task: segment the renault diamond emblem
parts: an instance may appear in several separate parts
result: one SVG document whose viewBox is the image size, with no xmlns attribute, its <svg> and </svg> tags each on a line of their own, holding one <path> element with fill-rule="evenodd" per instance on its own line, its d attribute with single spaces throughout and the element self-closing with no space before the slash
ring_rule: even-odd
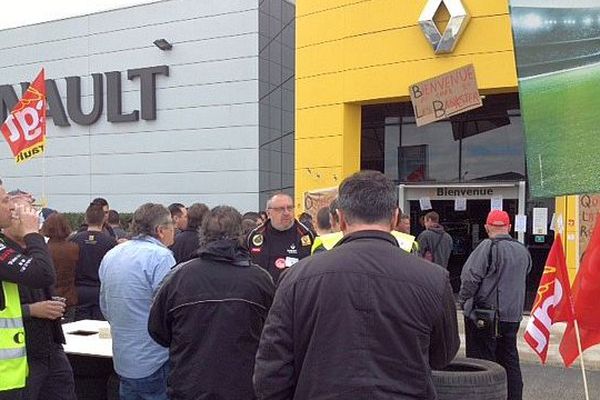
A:
<svg viewBox="0 0 600 400">
<path fill-rule="evenodd" d="M 453 51 L 465 28 L 469 21 L 470 17 L 463 5 L 461 0 L 428 0 L 426 5 L 419 18 L 419 24 L 425 36 L 432 46 L 436 54 L 449 53 Z M 435 15 L 442 3 L 446 6 L 450 15 L 450 19 L 443 34 L 441 34 L 434 20 Z"/>
</svg>

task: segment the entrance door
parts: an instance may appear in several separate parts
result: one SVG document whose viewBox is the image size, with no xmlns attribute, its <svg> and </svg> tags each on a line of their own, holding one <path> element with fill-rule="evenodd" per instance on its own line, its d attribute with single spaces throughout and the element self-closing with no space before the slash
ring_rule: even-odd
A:
<svg viewBox="0 0 600 400">
<path fill-rule="evenodd" d="M 454 211 L 454 200 L 432 200 L 432 210 L 437 212 L 440 216 L 440 223 L 453 238 L 453 249 L 449 261 L 448 268 L 451 282 L 454 292 L 458 292 L 460 288 L 460 276 L 464 263 L 473 250 L 487 236 L 484 226 L 487 215 L 490 210 L 490 200 L 467 200 L 467 211 Z M 411 233 L 416 236 L 425 229 L 422 224 L 422 217 L 431 210 L 421 211 L 419 201 L 411 200 L 409 204 L 411 223 Z M 512 222 L 514 217 L 518 212 L 518 200 L 514 199 L 503 200 L 503 208 L 510 216 Z"/>
</svg>

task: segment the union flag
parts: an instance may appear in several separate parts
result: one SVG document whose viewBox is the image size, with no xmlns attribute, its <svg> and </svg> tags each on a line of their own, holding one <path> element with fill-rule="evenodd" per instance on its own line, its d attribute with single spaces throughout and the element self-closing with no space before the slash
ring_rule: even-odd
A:
<svg viewBox="0 0 600 400">
<path fill-rule="evenodd" d="M 17 164 L 27 161 L 36 156 L 43 154 L 45 148 L 46 126 L 46 93 L 44 73 L 43 67 L 40 72 L 23 96 L 10 113 L 0 129 L 10 147 Z"/>
<path fill-rule="evenodd" d="M 574 315 L 579 326 L 582 352 L 588 348 L 600 343 L 600 312 L 598 312 L 598 300 L 600 296 L 600 214 L 596 219 L 596 224 L 579 269 L 572 288 Z M 570 366 L 580 354 L 578 347 L 574 323 L 570 322 L 567 326 L 561 342 L 559 350 L 566 366 Z"/>
<path fill-rule="evenodd" d="M 531 316 L 526 328 L 524 338 L 526 342 L 540 358 L 542 363 L 546 361 L 550 337 L 550 327 L 557 322 L 569 322 L 573 321 L 573 315 L 570 288 L 561 237 L 559 233 L 555 239 L 548 256 L 540 282 L 534 304 L 531 311 Z"/>
</svg>

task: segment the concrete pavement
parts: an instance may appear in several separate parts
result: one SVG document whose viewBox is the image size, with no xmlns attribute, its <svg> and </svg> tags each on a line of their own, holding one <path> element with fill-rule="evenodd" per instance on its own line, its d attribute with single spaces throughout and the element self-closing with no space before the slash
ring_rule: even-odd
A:
<svg viewBox="0 0 600 400">
<path fill-rule="evenodd" d="M 552 326 L 550 342 L 546 365 L 554 367 L 564 367 L 563 363 L 558 350 L 566 324 L 564 323 L 559 323 Z M 517 344 L 520 358 L 522 364 L 537 364 L 541 365 L 541 361 L 537 355 L 525 341 L 524 336 L 525 328 L 530 317 L 524 316 L 520 326 Z M 590 348 L 584 352 L 584 361 L 586 369 L 592 371 L 600 371 L 600 344 Z M 459 355 L 464 356 L 465 352 L 464 323 L 462 311 L 457 311 L 458 322 L 459 326 L 459 332 L 461 339 L 461 347 L 459 351 Z M 574 362 L 573 367 L 580 367 L 579 358 Z"/>
</svg>

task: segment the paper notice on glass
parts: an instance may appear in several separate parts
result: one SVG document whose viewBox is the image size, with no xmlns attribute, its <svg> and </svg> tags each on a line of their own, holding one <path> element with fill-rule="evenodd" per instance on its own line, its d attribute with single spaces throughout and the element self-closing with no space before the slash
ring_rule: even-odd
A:
<svg viewBox="0 0 600 400">
<path fill-rule="evenodd" d="M 532 230 L 534 235 L 547 235 L 548 215 L 548 208 L 533 208 L 533 226 Z"/>
<path fill-rule="evenodd" d="M 491 210 L 503 210 L 503 200 L 502 196 L 493 196 L 491 199 Z"/>
<path fill-rule="evenodd" d="M 429 197 L 423 197 L 419 199 L 420 207 L 422 211 L 429 210 L 431 210 L 432 209 L 431 200 Z"/>
<path fill-rule="evenodd" d="M 552 215 L 549 229 L 553 231 L 556 231 L 557 229 L 557 225 L 556 227 L 557 221 L 557 217 L 556 213 L 553 213 Z"/>
<path fill-rule="evenodd" d="M 465 198 L 455 198 L 455 200 L 454 207 L 455 211 L 466 211 L 467 207 L 467 199 Z"/>
<path fill-rule="evenodd" d="M 515 232 L 526 232 L 527 220 L 527 216 L 525 215 L 516 215 L 515 222 Z"/>
</svg>

